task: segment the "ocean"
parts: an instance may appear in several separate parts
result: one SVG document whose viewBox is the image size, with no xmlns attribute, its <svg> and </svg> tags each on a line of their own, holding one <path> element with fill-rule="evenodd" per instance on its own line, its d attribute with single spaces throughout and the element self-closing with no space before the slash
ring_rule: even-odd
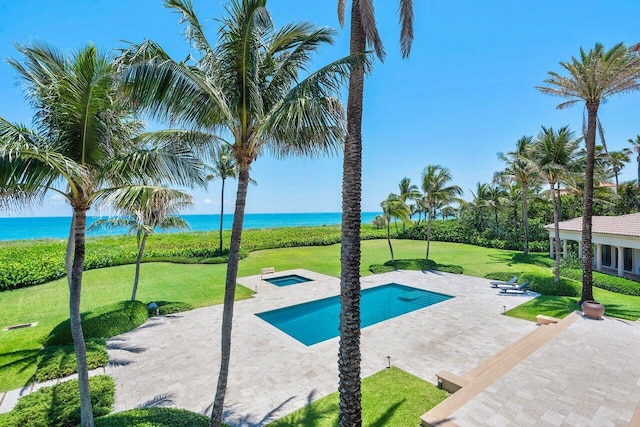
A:
<svg viewBox="0 0 640 427">
<path fill-rule="evenodd" d="M 40 239 L 67 239 L 69 234 L 70 217 L 27 217 L 13 218 L 0 218 L 0 241 Z M 252 229 L 303 226 L 312 226 L 333 225 L 341 223 L 341 212 L 333 213 L 290 213 L 256 214 L 245 214 L 244 229 Z M 181 215 L 189 224 L 192 231 L 210 231 L 219 229 L 220 215 Z M 87 236 L 99 236 L 125 234 L 129 231 L 125 228 L 113 229 L 101 229 L 87 231 Z M 369 223 L 380 213 L 370 212 L 362 212 L 362 223 Z M 227 230 L 231 228 L 233 217 L 232 213 L 223 216 L 223 229 Z M 88 217 L 87 222 L 88 226 L 101 217 Z M 167 231 L 158 230 L 158 232 L 177 232 L 172 230 Z"/>
</svg>

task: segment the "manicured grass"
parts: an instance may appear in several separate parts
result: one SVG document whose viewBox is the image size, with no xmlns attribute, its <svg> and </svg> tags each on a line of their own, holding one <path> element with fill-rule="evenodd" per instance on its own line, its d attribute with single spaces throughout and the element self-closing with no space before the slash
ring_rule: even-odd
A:
<svg viewBox="0 0 640 427">
<path fill-rule="evenodd" d="M 545 296 L 543 295 L 508 311 L 506 314 L 510 316 L 532 321 L 536 321 L 536 315 L 543 314 L 559 318 L 563 318 L 575 310 L 581 310 L 578 302 L 580 298 L 557 296 Z M 620 294 L 615 293 L 601 289 L 594 288 L 594 298 L 600 302 L 605 306 L 605 316 L 609 316 L 631 320 L 637 320 L 640 316 L 640 297 Z"/>
<path fill-rule="evenodd" d="M 419 426 L 419 417 L 445 399 L 448 393 L 425 381 L 397 368 L 393 367 L 389 369 L 385 369 L 367 378 L 362 380 L 362 393 L 363 425 L 370 426 Z M 294 426 L 307 427 L 337 426 L 339 402 L 339 396 L 337 392 L 318 400 L 268 425 L 272 427 Z"/>
</svg>

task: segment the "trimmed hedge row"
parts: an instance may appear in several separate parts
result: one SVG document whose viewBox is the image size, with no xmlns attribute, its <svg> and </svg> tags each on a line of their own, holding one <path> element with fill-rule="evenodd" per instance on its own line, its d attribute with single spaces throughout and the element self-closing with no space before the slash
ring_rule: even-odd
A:
<svg viewBox="0 0 640 427">
<path fill-rule="evenodd" d="M 182 409 L 151 407 L 152 408 L 136 409 L 117 413 L 95 419 L 95 427 L 111 427 L 134 426 L 157 427 L 181 427 L 185 426 L 196 427 L 208 427 L 211 421 L 209 417 Z M 228 426 L 224 422 L 222 426 Z"/>
<path fill-rule="evenodd" d="M 92 311 L 81 313 L 83 334 L 85 339 L 98 338 L 108 338 L 131 330 L 141 325 L 148 319 L 148 315 L 146 305 L 139 301 L 125 301 L 114 304 L 100 307 Z M 69 318 L 59 324 L 51 331 L 44 344 L 46 346 L 73 344 Z"/>
<path fill-rule="evenodd" d="M 39 240 L 0 243 L 0 291 L 15 289 L 45 283 L 65 276 L 65 258 L 66 240 Z M 216 232 L 199 232 L 156 234 L 148 241 L 142 262 L 155 261 L 164 261 L 186 263 L 224 263 L 227 259 L 225 255 L 228 248 L 230 232 L 226 231 L 223 236 L 227 246 L 223 250 L 223 257 L 218 256 L 218 236 Z M 324 246 L 339 243 L 341 236 L 340 226 L 322 226 L 318 227 L 293 227 L 243 230 L 242 257 L 254 250 L 305 246 Z M 107 236 L 86 239 L 86 247 L 85 270 L 134 263 L 138 254 L 135 238 L 128 236 Z M 362 225 L 361 240 L 376 239 L 385 237 L 386 230 L 376 230 L 368 225 Z"/>
<path fill-rule="evenodd" d="M 635 296 L 640 296 L 640 283 L 635 281 L 616 276 L 606 274 L 594 271 L 592 274 L 593 279 L 592 280 L 593 286 L 616 293 Z M 582 281 L 582 269 L 565 269 L 567 268 L 561 270 L 561 275 L 580 282 Z"/>
<path fill-rule="evenodd" d="M 490 248 L 513 250 L 524 250 L 524 242 L 516 240 L 509 240 L 491 239 L 483 236 L 475 231 L 471 231 L 458 220 L 440 220 L 432 222 L 431 241 L 439 241 L 470 244 Z M 426 240 L 427 236 L 427 225 L 425 222 L 408 227 L 404 232 L 398 232 L 398 238 L 403 239 L 422 240 Z M 531 252 L 548 252 L 549 248 L 548 240 L 543 241 L 529 241 L 529 248 Z"/>
<path fill-rule="evenodd" d="M 458 265 L 449 265 L 439 264 L 432 260 L 418 259 L 399 259 L 394 262 L 390 260 L 382 264 L 374 264 L 370 265 L 369 269 L 372 273 L 377 274 L 389 272 L 397 270 L 410 270 L 425 271 L 434 270 L 456 274 L 463 274 L 463 267 Z"/>
<path fill-rule="evenodd" d="M 36 381 L 40 382 L 53 379 L 66 377 L 77 372 L 77 366 L 73 344 L 62 346 L 51 346 L 43 348 L 38 355 L 39 360 L 34 376 Z M 89 370 L 107 365 L 108 361 L 108 355 L 106 349 L 106 342 L 103 338 L 86 341 L 87 362 Z"/>
<path fill-rule="evenodd" d="M 80 403 L 77 380 L 72 380 L 50 387 L 44 387 L 30 394 L 20 398 L 13 410 L 6 414 L 2 421 L 4 427 L 68 427 L 77 426 L 80 422 Z M 106 375 L 100 375 L 89 379 L 91 394 L 91 400 L 94 416 L 99 417 L 111 412 L 114 401 L 115 385 L 113 379 Z"/>
</svg>

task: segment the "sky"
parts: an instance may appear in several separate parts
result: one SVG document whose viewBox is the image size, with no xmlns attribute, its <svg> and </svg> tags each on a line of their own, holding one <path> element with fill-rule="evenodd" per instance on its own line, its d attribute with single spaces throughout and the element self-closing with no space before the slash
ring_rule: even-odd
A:
<svg viewBox="0 0 640 427">
<path fill-rule="evenodd" d="M 536 135 L 543 126 L 557 128 L 568 124 L 578 137 L 582 129 L 583 105 L 557 111 L 561 99 L 545 95 L 536 90 L 551 71 L 563 73 L 559 62 L 568 60 L 599 42 L 608 48 L 620 42 L 630 45 L 640 41 L 637 26 L 640 4 L 637 0 L 461 0 L 455 1 L 415 0 L 415 37 L 410 57 L 404 61 L 399 54 L 398 0 L 374 1 L 379 30 L 387 52 L 385 62 L 376 61 L 372 73 L 366 78 L 363 125 L 363 211 L 380 211 L 380 202 L 397 189 L 401 178 L 408 177 L 419 186 L 422 169 L 433 163 L 449 168 L 455 183 L 463 189 L 467 200 L 478 182 L 490 182 L 495 171 L 503 167 L 496 154 L 514 149 L 516 140 L 524 135 Z M 13 69 L 4 61 L 8 58 L 21 59 L 13 44 L 45 41 L 70 54 L 91 41 L 108 52 L 126 46 L 126 42 L 156 41 L 176 59 L 184 59 L 191 50 L 182 35 L 178 15 L 162 6 L 162 0 L 0 0 L 0 116 L 10 121 L 30 124 L 34 113 L 24 99 Z M 337 212 L 341 210 L 342 156 L 324 158 L 292 158 L 284 160 L 262 157 L 252 165 L 252 176 L 259 185 L 249 187 L 246 213 L 315 212 Z M 292 0 L 269 0 L 267 5 L 277 28 L 297 20 L 337 29 L 334 45 L 324 47 L 313 60 L 316 68 L 348 54 L 348 28 L 340 29 L 334 0 L 310 1 Z M 640 133 L 640 93 L 615 96 L 600 107 L 599 116 L 604 127 L 609 151 L 631 146 L 626 141 Z M 220 0 L 191 0 L 212 44 L 226 3 Z M 193 191 L 195 206 L 189 213 L 200 214 L 220 212 L 220 182 L 212 182 L 207 191 Z M 0 212 L 0 216 L 69 216 L 72 208 L 53 194 L 43 204 L 27 212 Z M 235 186 L 232 180 L 225 195 L 224 212 L 231 213 L 235 199 Z M 630 164 L 623 170 L 622 180 L 635 179 L 635 164 Z"/>
</svg>

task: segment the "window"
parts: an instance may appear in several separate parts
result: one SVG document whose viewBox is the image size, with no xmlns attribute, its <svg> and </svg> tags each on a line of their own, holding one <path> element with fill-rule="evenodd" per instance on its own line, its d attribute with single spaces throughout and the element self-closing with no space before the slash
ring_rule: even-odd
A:
<svg viewBox="0 0 640 427">
<path fill-rule="evenodd" d="M 624 270 L 629 272 L 633 271 L 633 249 L 631 248 L 624 248 Z"/>
<path fill-rule="evenodd" d="M 612 264 L 612 247 L 609 245 L 602 245 L 602 264 L 610 267 Z"/>
</svg>

